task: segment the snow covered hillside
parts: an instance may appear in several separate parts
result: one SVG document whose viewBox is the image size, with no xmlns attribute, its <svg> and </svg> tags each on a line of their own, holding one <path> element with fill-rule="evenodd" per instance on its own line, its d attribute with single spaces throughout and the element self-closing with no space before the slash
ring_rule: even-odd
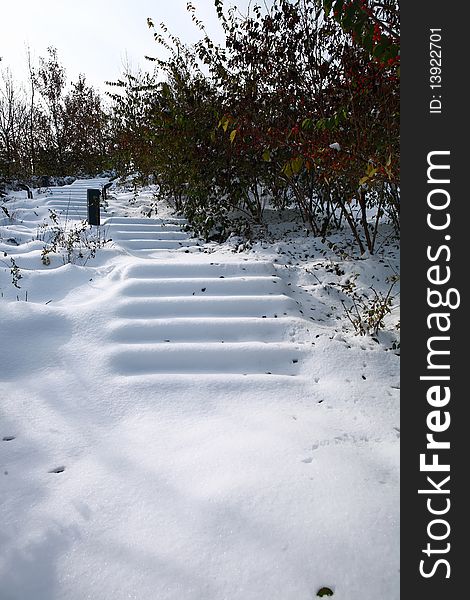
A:
<svg viewBox="0 0 470 600">
<path fill-rule="evenodd" d="M 301 225 L 287 220 L 272 225 L 277 237 L 248 247 L 233 239 L 222 245 L 195 240 L 181 219 L 159 204 L 157 216 L 147 217 L 153 196 L 148 190 L 134 200 L 132 191 L 113 191 L 98 233 L 81 227 L 87 187 L 101 187 L 105 180 L 90 180 L 42 193 L 28 200 L 18 191 L 6 203 L 0 230 L 0 332 L 2 353 L 0 367 L 0 596 L 1 600 L 314 600 L 324 586 L 339 600 L 394 600 L 399 598 L 399 514 L 398 459 L 399 445 L 397 308 L 384 317 L 386 330 L 371 336 L 357 336 L 342 304 L 371 287 L 383 298 L 397 274 L 398 250 L 386 242 L 379 254 L 354 261 L 341 250 L 342 236 L 329 245 L 307 235 Z"/>
</svg>

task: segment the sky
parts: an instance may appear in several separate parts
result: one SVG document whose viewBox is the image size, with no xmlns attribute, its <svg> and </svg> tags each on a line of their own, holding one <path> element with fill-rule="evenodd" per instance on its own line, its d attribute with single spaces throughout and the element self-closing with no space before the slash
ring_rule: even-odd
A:
<svg viewBox="0 0 470 600">
<path fill-rule="evenodd" d="M 143 59 L 145 55 L 155 56 L 159 50 L 147 25 L 147 17 L 151 17 L 156 25 L 163 21 L 172 33 L 189 43 L 197 41 L 200 35 L 186 10 L 186 0 L 0 0 L 1 31 L 0 46 L 1 68 L 9 67 L 18 81 L 26 79 L 27 47 L 31 49 L 33 60 L 46 55 L 46 48 L 51 45 L 57 48 L 61 62 L 65 66 L 69 82 L 77 79 L 79 73 L 84 73 L 89 83 L 106 90 L 105 81 L 116 80 L 123 70 L 124 64 L 128 63 L 135 68 L 151 68 L 151 63 Z M 222 31 L 217 18 L 212 0 L 191 0 L 212 38 L 218 41 L 222 41 Z M 226 1 L 227 7 L 235 3 L 243 12 L 249 4 L 249 0 Z"/>
</svg>

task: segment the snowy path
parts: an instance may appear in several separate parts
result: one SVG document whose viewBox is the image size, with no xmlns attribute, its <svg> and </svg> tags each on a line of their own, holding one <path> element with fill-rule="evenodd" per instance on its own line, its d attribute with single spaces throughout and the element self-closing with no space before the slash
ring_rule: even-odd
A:
<svg viewBox="0 0 470 600">
<path fill-rule="evenodd" d="M 154 251 L 187 248 L 194 248 L 197 244 L 183 228 L 187 220 L 177 218 L 161 219 L 140 219 L 121 217 L 111 217 L 105 221 L 105 225 L 112 239 L 122 248 L 132 254 L 150 257 L 155 256 Z"/>
<path fill-rule="evenodd" d="M 34 241 L 11 248 L 24 270 L 20 293 L 29 288 L 29 302 L 1 302 L 2 334 L 6 348 L 0 376 L 2 404 L 0 459 L 4 475 L 0 481 L 0 598 L 7 600 L 266 600 L 313 600 L 319 587 L 330 586 L 339 600 L 398 599 L 398 552 L 391 540 L 397 536 L 397 484 L 396 377 L 392 355 L 356 349 L 305 319 L 299 309 L 299 296 L 281 269 L 265 259 L 223 254 L 203 254 L 178 219 L 142 219 L 111 216 L 104 222 L 113 240 L 113 248 L 101 250 L 96 263 L 37 268 L 39 248 Z M 45 207 L 58 202 L 55 197 L 44 200 Z"/>
<path fill-rule="evenodd" d="M 128 374 L 147 373 L 169 373 L 190 374 L 194 373 L 267 374 L 295 375 L 300 355 L 299 347 L 287 339 L 288 329 L 301 322 L 296 303 L 286 295 L 285 287 L 269 263 L 193 263 L 149 261 L 149 263 L 132 265 L 122 273 L 123 283 L 114 302 L 109 326 L 111 340 L 118 343 L 112 359 L 113 364 L 120 372 Z"/>
<path fill-rule="evenodd" d="M 107 183 L 108 179 L 102 178 L 77 180 L 70 185 L 59 187 L 52 187 L 46 205 L 47 208 L 68 219 L 87 219 L 87 188 L 100 189 Z"/>
<path fill-rule="evenodd" d="M 130 255 L 146 258 L 147 262 L 138 261 L 125 268 L 120 274 L 121 284 L 117 287 L 108 325 L 113 351 L 111 363 L 118 372 L 128 375 L 147 373 L 205 374 L 259 374 L 296 375 L 301 349 L 287 338 L 289 328 L 303 326 L 296 302 L 288 296 L 288 289 L 278 276 L 273 265 L 267 262 L 232 262 L 227 264 L 198 259 L 187 262 L 162 251 L 198 249 L 197 243 L 183 228 L 187 223 L 185 219 L 175 218 L 162 219 L 110 217 L 104 224 L 112 241 Z"/>
</svg>

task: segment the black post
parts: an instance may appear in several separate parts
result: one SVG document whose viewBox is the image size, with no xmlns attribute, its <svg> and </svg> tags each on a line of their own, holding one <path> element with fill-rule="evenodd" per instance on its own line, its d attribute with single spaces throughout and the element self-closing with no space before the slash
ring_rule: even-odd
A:
<svg viewBox="0 0 470 600">
<path fill-rule="evenodd" d="M 91 225 L 100 226 L 100 189 L 87 189 L 88 220 L 89 224 Z"/>
</svg>

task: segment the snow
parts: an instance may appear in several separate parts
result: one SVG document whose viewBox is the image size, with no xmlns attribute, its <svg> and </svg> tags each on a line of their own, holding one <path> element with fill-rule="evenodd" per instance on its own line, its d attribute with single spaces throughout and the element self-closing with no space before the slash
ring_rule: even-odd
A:
<svg viewBox="0 0 470 600">
<path fill-rule="evenodd" d="M 64 262 L 64 253 L 51 254 L 49 266 L 40 260 L 44 242 L 37 239 L 50 208 L 62 212 L 61 222 L 73 227 L 85 213 L 85 188 L 102 186 L 104 180 L 78 182 L 28 200 L 18 192 L 6 204 L 12 218 L 4 217 L 1 229 L 0 308 L 2 351 L 0 379 L 1 417 L 0 440 L 0 598 L 7 600 L 112 600 L 312 600 L 321 587 L 329 586 L 338 600 L 399 599 L 398 510 L 399 394 L 396 311 L 387 316 L 387 330 L 375 337 L 355 336 L 341 306 L 344 282 L 354 279 L 358 290 L 387 290 L 387 278 L 397 272 L 397 251 L 389 243 L 380 254 L 355 261 L 339 250 L 345 234 L 333 239 L 336 250 L 313 238 L 286 217 L 271 229 L 285 234 L 239 253 L 236 239 L 222 245 L 202 243 L 185 230 L 185 222 L 161 204 L 156 218 L 142 218 L 142 208 L 152 205 L 152 189 L 135 200 L 131 191 L 115 191 L 102 218 L 104 237 L 113 239 L 92 256 L 73 256 L 73 264 Z M 12 256 L 23 277 L 12 285 Z"/>
</svg>

